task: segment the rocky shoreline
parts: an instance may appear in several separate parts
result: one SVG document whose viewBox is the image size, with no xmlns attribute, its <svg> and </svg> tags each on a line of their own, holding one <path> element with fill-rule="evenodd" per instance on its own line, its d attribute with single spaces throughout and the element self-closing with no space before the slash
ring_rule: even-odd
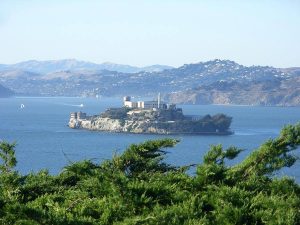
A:
<svg viewBox="0 0 300 225">
<path fill-rule="evenodd" d="M 93 131 L 113 132 L 120 133 L 150 134 L 162 134 L 166 135 L 171 134 L 184 134 L 188 135 L 192 134 L 199 135 L 230 135 L 234 133 L 228 129 L 223 131 L 216 129 L 209 129 L 203 130 L 199 129 L 195 129 L 195 122 L 179 122 L 175 121 L 169 122 L 164 122 L 142 121 L 124 120 L 107 118 L 95 117 L 89 117 L 85 119 L 77 119 L 71 118 L 68 124 L 70 128 L 77 129 L 85 129 Z"/>
</svg>

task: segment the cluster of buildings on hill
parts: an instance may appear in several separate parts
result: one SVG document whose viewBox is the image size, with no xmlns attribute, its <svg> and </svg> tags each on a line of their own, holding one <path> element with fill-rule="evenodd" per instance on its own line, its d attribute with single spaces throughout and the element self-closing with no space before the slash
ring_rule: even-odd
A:
<svg viewBox="0 0 300 225">
<path fill-rule="evenodd" d="M 174 104 L 167 104 L 161 101 L 161 97 L 159 93 L 157 99 L 158 100 L 148 101 L 135 101 L 137 102 L 131 101 L 131 96 L 125 96 L 123 99 L 123 106 L 128 108 L 147 109 L 176 109 L 176 105 Z"/>
<path fill-rule="evenodd" d="M 193 121 L 197 121 L 203 118 L 202 116 L 188 115 L 183 115 L 182 110 L 181 108 L 177 108 L 175 104 L 167 104 L 161 101 L 160 94 L 158 94 L 158 96 L 157 100 L 147 101 L 131 101 L 131 97 L 126 95 L 123 99 L 123 106 L 132 110 L 126 113 L 130 116 L 133 116 L 134 114 L 138 114 L 143 112 L 143 110 L 159 111 L 162 113 L 161 109 L 162 110 L 166 112 L 172 112 L 173 118 L 175 114 L 178 118 L 177 119 L 181 117 L 185 119 L 186 120 Z M 70 119 L 76 121 L 81 120 L 85 120 L 89 119 L 89 116 L 85 113 L 80 111 L 78 112 L 72 112 L 70 115 Z M 174 118 L 170 119 L 169 117 L 170 120 L 174 120 Z M 163 116 L 163 113 L 159 115 Z"/>
<path fill-rule="evenodd" d="M 109 108 L 104 112 L 98 115 L 88 116 L 83 112 L 72 112 L 70 116 L 69 125 L 70 128 L 82 128 L 90 130 L 109 131 L 119 132 L 142 133 L 171 134 L 207 134 L 228 135 L 233 133 L 229 129 L 232 118 L 222 114 L 211 117 L 210 115 L 203 116 L 195 115 L 184 115 L 181 108 L 176 108 L 176 104 L 167 104 L 162 102 L 159 94 L 157 100 L 149 101 L 136 101 L 138 102 L 131 101 L 131 96 L 125 96 L 123 100 L 123 107 L 113 108 Z"/>
<path fill-rule="evenodd" d="M 149 109 L 153 110 L 162 109 L 169 110 L 173 110 L 180 111 L 182 114 L 182 110 L 178 108 L 179 109 L 177 109 L 175 104 L 167 104 L 161 101 L 161 97 L 159 93 L 157 99 L 158 100 L 148 101 L 136 101 L 138 102 L 131 101 L 131 97 L 129 96 L 125 96 L 123 99 L 123 107 L 125 107 L 133 109 L 137 109 L 142 110 L 142 109 L 149 110 Z M 86 113 L 80 111 L 78 112 L 71 112 L 70 117 L 71 119 L 78 120 L 84 120 L 88 119 Z"/>
<path fill-rule="evenodd" d="M 222 114 L 214 116 L 207 115 L 205 116 L 184 115 L 181 108 L 176 108 L 176 105 L 170 104 L 171 105 L 161 102 L 159 95 L 157 100 L 151 101 L 141 101 L 133 102 L 129 96 L 125 96 L 123 103 L 123 107 L 113 108 L 109 108 L 104 112 L 98 115 L 91 116 L 87 116 L 86 113 L 80 112 L 73 112 L 68 123 L 69 127 L 75 129 L 80 128 L 92 130 L 115 132 L 143 133 L 164 134 L 200 134 L 229 135 L 233 133 L 229 129 L 232 118 Z"/>
</svg>

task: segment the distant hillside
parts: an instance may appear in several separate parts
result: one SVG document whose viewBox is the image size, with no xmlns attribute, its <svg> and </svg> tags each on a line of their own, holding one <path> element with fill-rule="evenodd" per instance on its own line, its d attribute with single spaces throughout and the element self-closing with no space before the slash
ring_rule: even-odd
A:
<svg viewBox="0 0 300 225">
<path fill-rule="evenodd" d="M 214 85 L 224 82 L 224 84 L 235 84 L 235 94 L 239 89 L 243 91 L 245 84 L 252 88 L 259 83 L 264 84 L 280 82 L 288 87 L 280 92 L 282 96 L 290 92 L 283 92 L 292 89 L 297 90 L 289 80 L 299 78 L 300 76 L 298 68 L 278 68 L 263 66 L 252 66 L 248 67 L 241 65 L 229 60 L 215 60 L 184 65 L 178 68 L 174 68 L 156 72 L 148 72 L 144 71 L 133 73 L 124 73 L 115 71 L 105 70 L 98 71 L 92 70 L 66 70 L 46 74 L 42 74 L 18 70 L 4 71 L 0 72 L 0 82 L 15 92 L 22 93 L 27 95 L 44 96 L 93 96 L 97 95 L 110 96 L 121 96 L 125 95 L 142 96 L 156 96 L 158 92 L 165 94 L 176 92 L 181 94 L 174 94 L 172 98 L 173 102 L 190 102 L 198 104 L 198 100 L 191 100 L 195 90 L 205 87 L 206 92 L 209 92 L 209 88 L 219 90 Z M 276 103 L 266 99 L 265 103 L 258 103 L 254 98 L 249 98 L 245 95 L 244 103 L 249 104 L 262 104 L 269 105 L 276 104 L 283 105 L 296 104 L 297 100 L 282 98 L 281 102 Z M 257 93 L 257 99 L 264 96 L 262 93 L 274 90 L 270 87 L 264 86 L 259 96 Z M 233 100 L 228 99 L 228 104 L 243 104 L 243 101 Z M 206 104 L 215 103 L 214 101 L 207 97 Z M 186 96 L 177 101 L 174 96 Z M 298 96 L 296 92 L 293 95 Z M 187 96 L 190 92 L 191 96 Z M 216 101 L 221 103 L 221 100 Z"/>
<path fill-rule="evenodd" d="M 166 97 L 170 102 L 180 104 L 225 104 L 248 105 L 273 106 L 300 106 L 300 77 L 295 78 L 285 79 L 275 79 L 271 81 L 254 81 L 241 83 L 234 81 L 233 82 L 221 81 L 208 85 L 198 86 L 200 87 L 191 90 L 178 92 L 167 95 Z"/>
<path fill-rule="evenodd" d="M 300 76 L 300 67 L 293 67 L 289 68 L 286 68 L 280 69 L 282 72 L 289 73 L 291 74 Z"/>
<path fill-rule="evenodd" d="M 21 70 L 36 73 L 41 73 L 41 74 L 57 72 L 62 71 L 77 71 L 75 70 L 84 71 L 94 71 L 107 70 L 128 73 L 133 73 L 143 71 L 151 72 L 156 71 L 161 71 L 165 69 L 169 69 L 173 67 L 162 65 L 155 65 L 144 67 L 137 67 L 126 65 L 117 64 L 111 63 L 105 62 L 107 63 L 98 64 L 84 61 L 80 61 L 75 59 L 66 59 L 62 60 L 58 60 L 38 61 L 34 60 L 26 61 L 15 64 L 8 65 L 0 64 L 0 70 L 4 71 L 9 70 Z"/>
<path fill-rule="evenodd" d="M 5 97 L 9 97 L 13 95 L 13 92 L 9 89 L 5 87 L 0 84 L 0 96 L 1 98 Z"/>
</svg>

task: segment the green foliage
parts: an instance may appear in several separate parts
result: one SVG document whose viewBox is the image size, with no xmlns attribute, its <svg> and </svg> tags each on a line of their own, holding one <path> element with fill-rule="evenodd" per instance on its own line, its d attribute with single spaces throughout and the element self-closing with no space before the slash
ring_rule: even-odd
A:
<svg viewBox="0 0 300 225">
<path fill-rule="evenodd" d="M 251 153 L 241 164 L 237 165 L 234 169 L 235 175 L 238 175 L 242 179 L 249 176 L 257 176 L 268 175 L 272 174 L 280 169 L 284 167 L 289 167 L 293 165 L 297 160 L 297 156 L 293 155 L 291 152 L 295 150 L 300 144 L 300 124 L 293 126 L 290 125 L 285 127 L 281 132 L 279 137 L 273 140 L 269 140 L 263 144 L 256 150 Z"/>
<path fill-rule="evenodd" d="M 168 131 L 179 131 L 182 133 L 210 133 L 223 132 L 227 132 L 230 126 L 232 119 L 232 118 L 227 116 L 223 114 L 218 114 L 213 116 L 207 115 L 202 118 L 202 119 L 194 121 L 189 119 L 183 119 L 176 120 L 172 123 L 159 121 L 155 126 L 160 129 L 164 129 Z"/>
<path fill-rule="evenodd" d="M 142 144 L 138 145 L 133 144 L 120 156 L 113 157 L 114 166 L 120 169 L 124 172 L 130 176 L 140 175 L 142 172 L 150 173 L 151 172 L 166 172 L 175 168 L 163 162 L 163 157 L 167 152 L 160 148 L 173 147 L 178 141 L 170 139 L 163 139 L 165 140 L 152 141 L 148 141 Z"/>
<path fill-rule="evenodd" d="M 186 172 L 189 167 L 175 167 L 164 162 L 164 157 L 167 153 L 164 149 L 175 145 L 178 140 L 166 139 L 146 142 L 132 145 L 121 155 L 114 155 L 112 159 L 98 164 L 88 160 L 70 164 L 59 175 L 51 175 L 45 170 L 23 176 L 11 170 L 15 165 L 14 150 L 15 144 L 5 143 L 1 145 L 2 168 L 0 176 L 0 224 L 81 224 L 219 224 L 300 224 L 300 187 L 293 179 L 286 177 L 279 178 L 271 176 L 283 167 L 292 166 L 298 158 L 291 153 L 300 145 L 300 124 L 285 127 L 278 138 L 269 140 L 256 150 L 251 153 L 243 162 L 233 166 L 227 166 L 228 160 L 234 159 L 242 150 L 235 147 L 224 148 L 220 145 L 211 146 L 210 150 L 206 153 L 202 164 L 197 165 L 196 175 L 192 176 Z"/>
<path fill-rule="evenodd" d="M 11 171 L 12 168 L 16 166 L 17 161 L 15 156 L 15 152 L 14 149 L 16 145 L 16 143 L 13 143 L 11 144 L 4 141 L 0 142 L 0 157 L 3 162 L 0 166 L 0 170 L 2 173 L 6 173 Z"/>
<path fill-rule="evenodd" d="M 229 129 L 230 125 L 232 121 L 232 117 L 229 117 L 223 114 L 217 114 L 213 116 L 212 115 L 212 120 L 217 129 L 221 131 L 225 131 L 225 130 Z"/>
</svg>

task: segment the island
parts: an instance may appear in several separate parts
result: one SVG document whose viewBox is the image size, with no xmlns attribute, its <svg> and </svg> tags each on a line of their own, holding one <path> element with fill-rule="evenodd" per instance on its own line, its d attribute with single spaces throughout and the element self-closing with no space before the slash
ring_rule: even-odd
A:
<svg viewBox="0 0 300 225">
<path fill-rule="evenodd" d="M 157 100 L 151 101 L 131 101 L 130 95 L 123 98 L 123 107 L 117 108 L 110 108 L 99 115 L 88 116 L 83 112 L 72 112 L 70 116 L 69 127 L 75 129 L 85 129 L 97 131 L 116 132 L 122 132 L 146 134 L 189 134 L 212 135 L 230 135 L 234 133 L 229 129 L 233 118 L 223 114 L 217 114 L 212 116 L 208 114 L 203 116 L 195 115 L 184 115 L 182 109 L 183 108 L 177 108 L 175 104 L 167 104 L 161 101 L 160 95 L 159 93 Z"/>
</svg>

